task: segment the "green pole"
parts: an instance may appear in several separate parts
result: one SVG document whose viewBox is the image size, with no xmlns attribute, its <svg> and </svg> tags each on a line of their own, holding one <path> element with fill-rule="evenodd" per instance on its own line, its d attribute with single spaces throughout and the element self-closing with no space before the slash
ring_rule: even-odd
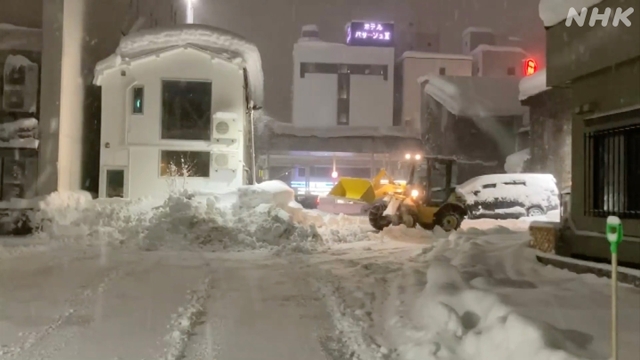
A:
<svg viewBox="0 0 640 360">
<path fill-rule="evenodd" d="M 615 216 L 611 216 L 607 218 L 606 233 L 607 239 L 610 243 L 611 259 L 611 264 L 612 268 L 611 272 L 612 290 L 612 308 L 611 331 L 612 360 L 617 360 L 617 290 L 618 247 L 622 240 L 623 236 L 623 230 L 621 220 Z"/>
</svg>

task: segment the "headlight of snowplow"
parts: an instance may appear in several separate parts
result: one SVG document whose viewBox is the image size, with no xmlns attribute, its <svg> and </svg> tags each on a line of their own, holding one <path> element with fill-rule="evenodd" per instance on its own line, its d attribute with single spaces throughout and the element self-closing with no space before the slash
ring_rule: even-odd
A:
<svg viewBox="0 0 640 360">
<path fill-rule="evenodd" d="M 420 193 L 419 191 L 420 190 L 415 189 L 411 190 L 411 194 L 410 192 L 412 198 L 416 198 L 418 197 Z"/>
</svg>

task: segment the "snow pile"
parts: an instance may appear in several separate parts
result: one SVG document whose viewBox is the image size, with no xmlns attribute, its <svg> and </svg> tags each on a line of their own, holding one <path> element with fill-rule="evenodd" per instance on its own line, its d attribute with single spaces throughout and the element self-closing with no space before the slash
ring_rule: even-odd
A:
<svg viewBox="0 0 640 360">
<path fill-rule="evenodd" d="M 527 148 L 510 155 L 506 159 L 505 163 L 504 168 L 507 173 L 522 173 L 524 170 L 526 161 L 530 158 L 530 148 Z"/>
<path fill-rule="evenodd" d="M 240 59 L 246 66 L 249 82 L 251 97 L 257 106 L 262 106 L 264 97 L 263 91 L 264 83 L 264 77 L 260 52 L 255 45 L 238 35 L 223 29 L 202 25 L 187 24 L 168 28 L 156 28 L 144 30 L 127 35 L 120 42 L 115 54 L 97 64 L 95 71 L 96 79 L 105 71 L 118 66 L 123 62 L 142 57 L 158 51 L 188 45 L 192 45 L 202 49 L 223 55 L 233 60 Z"/>
<path fill-rule="evenodd" d="M 523 101 L 532 96 L 536 95 L 549 89 L 546 84 L 546 69 L 542 69 L 534 74 L 523 78 L 522 79 L 519 84 L 519 92 L 520 90 L 519 100 Z"/>
<path fill-rule="evenodd" d="M 555 0 L 540 0 L 539 5 L 539 15 L 543 22 L 545 27 L 550 27 L 562 22 L 568 17 L 570 8 L 574 8 L 579 12 L 584 8 L 589 8 L 602 2 L 602 0 L 561 0 L 563 1 Z"/>
<path fill-rule="evenodd" d="M 427 285 L 420 295 L 412 312 L 414 325 L 420 329 L 423 339 L 419 344 L 411 343 L 398 348 L 405 359 L 413 359 L 417 355 L 424 359 L 499 360 L 568 360 L 589 359 L 586 354 L 563 335 L 561 331 L 549 324 L 536 322 L 519 314 L 502 302 L 498 296 L 492 293 L 476 289 L 466 282 L 457 268 L 451 264 L 435 262 L 431 264 L 427 273 Z"/>
<path fill-rule="evenodd" d="M 93 244 L 108 244 L 140 248 L 146 250 L 169 249 L 191 249 L 211 251 L 236 251 L 262 249 L 275 250 L 280 253 L 284 252 L 307 253 L 323 249 L 330 244 L 368 240 L 367 234 L 363 231 L 364 223 L 358 218 L 328 215 L 302 209 L 294 200 L 294 191 L 281 181 L 268 181 L 258 185 L 241 187 L 237 191 L 214 195 L 201 195 L 185 192 L 172 194 L 163 201 L 156 199 L 125 200 L 121 199 L 102 199 L 92 200 L 88 193 L 55 193 L 41 201 L 32 221 L 41 238 Z"/>
<path fill-rule="evenodd" d="M 0 147 L 23 148 L 37 148 L 39 141 L 37 140 L 38 136 L 38 121 L 34 118 L 28 118 L 1 124 L 0 125 Z"/>
<path fill-rule="evenodd" d="M 188 301 L 185 307 L 181 307 L 176 314 L 172 315 L 172 321 L 169 327 L 171 331 L 169 335 L 165 339 L 169 346 L 163 360 L 178 360 L 184 358 L 188 342 L 193 333 L 194 329 L 199 323 L 205 315 L 204 305 L 210 285 L 210 278 L 206 278 L 195 290 L 190 292 L 187 296 Z"/>
</svg>

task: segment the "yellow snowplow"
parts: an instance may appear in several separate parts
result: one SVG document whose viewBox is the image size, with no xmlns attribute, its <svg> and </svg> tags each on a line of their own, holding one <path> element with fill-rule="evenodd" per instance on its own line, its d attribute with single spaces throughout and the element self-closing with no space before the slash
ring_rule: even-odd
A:
<svg viewBox="0 0 640 360">
<path fill-rule="evenodd" d="M 377 230 L 381 230 L 388 226 L 404 224 L 408 227 L 415 227 L 419 225 L 423 228 L 430 230 L 439 225 L 444 231 L 450 231 L 458 229 L 467 213 L 464 199 L 456 192 L 452 182 L 453 169 L 456 163 L 455 159 L 435 157 L 424 157 L 426 174 L 425 178 L 420 178 L 417 173 L 417 169 L 421 163 L 422 157 L 417 155 L 411 165 L 409 178 L 407 183 L 395 182 L 383 169 L 371 182 L 367 179 L 349 178 L 342 178 L 330 191 L 329 196 L 346 199 L 350 201 L 363 202 L 372 205 L 368 214 L 370 224 Z M 439 168 L 444 168 L 444 186 L 435 189 L 436 178 L 434 171 Z M 407 155 L 407 160 L 415 157 Z M 442 192 L 441 196 L 437 196 L 438 191 Z"/>
<path fill-rule="evenodd" d="M 368 179 L 358 178 L 341 178 L 328 194 L 331 197 L 344 199 L 349 201 L 360 202 L 368 204 L 373 204 L 378 200 L 383 199 L 386 195 L 396 193 L 400 194 L 404 193 L 406 184 L 400 182 L 396 182 L 383 168 L 372 181 Z"/>
</svg>

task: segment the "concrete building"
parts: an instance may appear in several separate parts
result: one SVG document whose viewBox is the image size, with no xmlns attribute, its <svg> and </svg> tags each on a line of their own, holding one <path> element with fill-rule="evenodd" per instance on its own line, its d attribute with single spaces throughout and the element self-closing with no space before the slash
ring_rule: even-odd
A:
<svg viewBox="0 0 640 360">
<path fill-rule="evenodd" d="M 426 77 L 443 75 L 460 76 L 472 76 L 473 57 L 469 56 L 456 54 L 450 54 L 432 53 L 413 51 L 409 51 L 404 53 L 396 63 L 395 80 L 396 93 L 401 95 L 396 97 L 396 114 L 394 117 L 399 120 L 395 125 L 402 125 L 419 130 L 422 87 L 421 88 L 420 80 Z"/>
<path fill-rule="evenodd" d="M 252 144 L 250 136 L 250 104 L 262 104 L 262 82 L 261 64 L 251 64 L 261 59 L 257 48 L 239 37 L 222 30 L 200 25 L 184 25 L 137 32 L 123 38 L 115 54 L 97 64 L 95 83 L 102 87 L 102 113 L 99 197 L 129 197 L 166 196 L 170 191 L 184 188 L 205 191 L 226 191 L 248 183 L 252 172 Z M 251 72 L 253 68 L 260 69 L 258 74 Z"/>
<path fill-rule="evenodd" d="M 320 40 L 318 32 L 306 35 L 303 30 L 303 37 L 294 45 L 293 56 L 294 60 L 293 101 L 293 125 L 297 127 L 316 127 L 320 128 L 337 127 L 393 127 L 393 108 L 394 50 L 393 46 L 351 46 L 339 43 L 328 43 Z"/>
<path fill-rule="evenodd" d="M 640 189 L 637 185 L 640 181 L 640 13 L 640 0 L 623 1 L 619 0 L 590 1 L 588 6 L 596 7 L 601 15 L 608 8 L 636 8 L 629 18 L 630 26 L 615 26 L 610 22 L 605 26 L 579 26 L 574 23 L 568 26 L 565 21 L 569 6 L 545 0 L 540 2 L 540 14 L 546 28 L 547 42 L 547 68 L 546 85 L 553 88 L 569 88 L 571 92 L 572 124 L 572 155 L 570 211 L 567 215 L 560 241 L 556 245 L 556 254 L 591 260 L 607 261 L 610 256 L 609 244 L 604 235 L 607 217 L 612 215 L 621 218 L 625 237 L 618 249 L 618 258 L 621 265 L 640 269 Z"/>
<path fill-rule="evenodd" d="M 518 99 L 518 89 L 519 79 L 506 77 L 502 78 L 460 76 L 439 76 L 430 79 L 424 88 L 422 107 L 422 137 L 425 141 L 429 153 L 433 155 L 455 157 L 459 159 L 458 174 L 458 184 L 475 176 L 503 172 L 506 157 L 516 150 L 516 134 L 521 127 L 526 108 L 521 105 Z"/>
<path fill-rule="evenodd" d="M 10 23 L 16 26 L 42 29 L 42 55 L 41 60 L 39 137 L 37 194 L 46 194 L 58 190 L 76 190 L 81 189 L 97 191 L 99 171 L 99 149 L 100 90 L 92 85 L 93 70 L 96 63 L 107 56 L 116 48 L 121 37 L 132 30 L 185 22 L 185 2 L 177 0 L 123 0 L 113 1 L 91 0 L 3 0 L 0 23 Z"/>
<path fill-rule="evenodd" d="M 528 108 L 529 123 L 518 135 L 526 135 L 526 139 L 522 139 L 523 144 L 527 140 L 527 145 L 518 149 L 528 149 L 530 157 L 524 172 L 542 173 L 551 174 L 555 177 L 559 188 L 562 190 L 571 187 L 571 118 L 573 109 L 571 105 L 571 90 L 566 88 L 550 88 L 546 86 L 546 68 L 535 74 L 524 78 L 520 82 L 520 102 Z"/>
<path fill-rule="evenodd" d="M 471 53 L 474 65 L 473 76 L 494 77 L 514 77 L 521 78 L 525 76 L 524 71 L 524 61 L 528 58 L 528 54 L 522 49 L 517 47 L 497 46 L 482 44 L 475 48 Z"/>
</svg>

